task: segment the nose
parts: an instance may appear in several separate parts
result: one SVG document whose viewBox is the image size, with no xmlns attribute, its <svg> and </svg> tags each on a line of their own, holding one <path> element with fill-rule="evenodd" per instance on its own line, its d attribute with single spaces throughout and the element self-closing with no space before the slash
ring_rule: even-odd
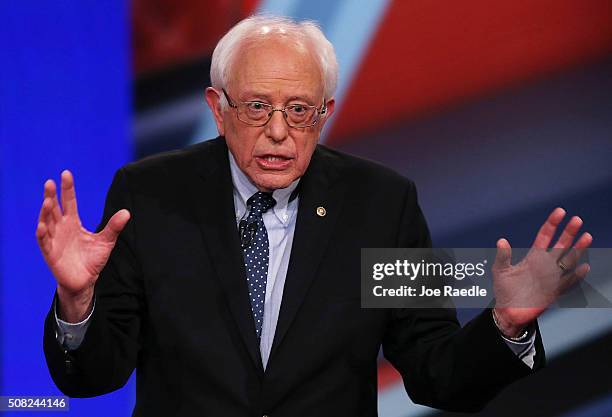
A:
<svg viewBox="0 0 612 417">
<path fill-rule="evenodd" d="M 285 119 L 282 111 L 273 111 L 271 118 L 266 125 L 265 132 L 267 136 L 276 142 L 280 142 L 286 139 L 288 135 L 288 126 Z"/>
</svg>

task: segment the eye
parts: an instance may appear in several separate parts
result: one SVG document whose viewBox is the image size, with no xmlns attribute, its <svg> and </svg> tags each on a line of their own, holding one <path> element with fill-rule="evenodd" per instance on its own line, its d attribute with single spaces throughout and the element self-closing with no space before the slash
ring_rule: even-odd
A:
<svg viewBox="0 0 612 417">
<path fill-rule="evenodd" d="M 297 104 L 290 106 L 289 109 L 291 112 L 297 115 L 300 115 L 305 113 L 308 109 L 309 108 L 304 105 L 300 104 Z"/>
<path fill-rule="evenodd" d="M 265 111 L 267 106 L 263 103 L 253 101 L 255 102 L 248 102 L 246 103 L 248 110 L 254 112 Z"/>
</svg>

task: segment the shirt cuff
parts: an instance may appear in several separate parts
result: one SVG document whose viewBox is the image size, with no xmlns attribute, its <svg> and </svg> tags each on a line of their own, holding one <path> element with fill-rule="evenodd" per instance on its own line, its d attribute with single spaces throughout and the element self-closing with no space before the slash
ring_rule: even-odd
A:
<svg viewBox="0 0 612 417">
<path fill-rule="evenodd" d="M 88 316 L 83 321 L 76 323 L 68 323 L 58 318 L 57 311 L 57 301 L 54 302 L 54 313 L 57 326 L 56 337 L 59 343 L 67 350 L 75 350 L 79 347 L 83 340 L 90 323 L 90 320 L 95 309 L 95 296 L 92 309 Z"/>
<path fill-rule="evenodd" d="M 500 331 L 500 335 L 509 348 L 528 366 L 533 370 L 534 363 L 534 359 L 536 351 L 535 346 L 536 335 L 536 331 L 532 329 L 529 336 L 526 340 L 522 341 L 514 341 L 504 337 Z"/>
</svg>

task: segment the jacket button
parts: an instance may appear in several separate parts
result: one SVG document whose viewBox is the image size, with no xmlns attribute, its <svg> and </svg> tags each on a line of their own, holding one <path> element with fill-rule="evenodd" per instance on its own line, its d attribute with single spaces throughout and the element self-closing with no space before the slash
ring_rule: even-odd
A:
<svg viewBox="0 0 612 417">
<path fill-rule="evenodd" d="M 74 374 L 74 366 L 72 361 L 70 358 L 66 358 L 65 361 L 65 369 L 67 374 Z"/>
</svg>

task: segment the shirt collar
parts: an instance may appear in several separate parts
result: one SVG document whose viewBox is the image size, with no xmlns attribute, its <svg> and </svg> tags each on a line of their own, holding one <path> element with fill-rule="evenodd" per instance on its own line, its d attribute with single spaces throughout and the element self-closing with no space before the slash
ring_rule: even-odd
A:
<svg viewBox="0 0 612 417">
<path fill-rule="evenodd" d="M 237 196 L 240 203 L 240 207 L 236 206 L 236 211 L 237 220 L 242 218 L 246 212 L 247 208 L 247 200 L 254 194 L 259 191 L 256 187 L 238 166 L 231 152 L 228 151 L 230 164 L 231 175 L 234 188 L 234 195 Z M 289 200 L 293 192 L 299 184 L 300 178 L 298 178 L 287 187 L 282 189 L 277 189 L 273 191 L 272 195 L 276 202 L 273 210 L 277 218 L 283 225 L 287 226 L 289 222 L 288 206 L 290 202 Z"/>
</svg>

